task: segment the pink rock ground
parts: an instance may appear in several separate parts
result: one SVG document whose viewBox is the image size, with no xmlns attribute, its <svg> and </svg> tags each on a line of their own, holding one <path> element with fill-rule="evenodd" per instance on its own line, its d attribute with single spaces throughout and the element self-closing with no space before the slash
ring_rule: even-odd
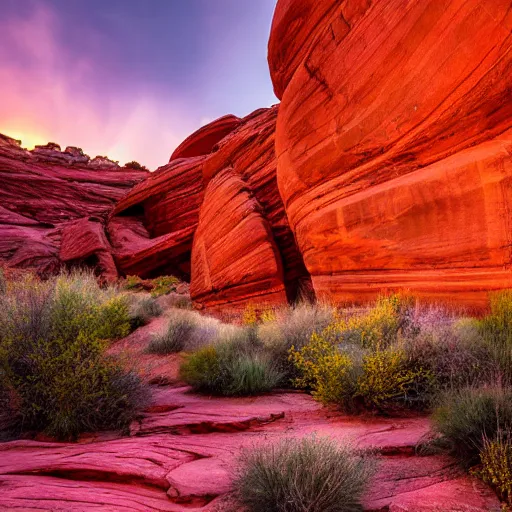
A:
<svg viewBox="0 0 512 512">
<path fill-rule="evenodd" d="M 204 397 L 192 394 L 187 387 L 154 389 L 154 402 L 141 419 L 132 425 L 130 437 L 116 438 L 111 435 L 89 436 L 74 444 L 21 441 L 0 444 L 0 510 L 33 511 L 160 511 L 181 512 L 195 510 L 206 512 L 231 512 L 241 510 L 230 497 L 232 471 L 236 457 L 241 448 L 274 441 L 284 436 L 328 435 L 340 441 L 349 440 L 362 447 L 375 447 L 379 461 L 378 471 L 364 500 L 364 510 L 397 512 L 440 511 L 499 511 L 499 503 L 489 488 L 460 471 L 448 456 L 418 456 L 413 448 L 430 429 L 427 418 L 386 419 L 345 417 L 323 408 L 303 393 L 280 393 L 254 398 L 233 399 Z"/>
</svg>

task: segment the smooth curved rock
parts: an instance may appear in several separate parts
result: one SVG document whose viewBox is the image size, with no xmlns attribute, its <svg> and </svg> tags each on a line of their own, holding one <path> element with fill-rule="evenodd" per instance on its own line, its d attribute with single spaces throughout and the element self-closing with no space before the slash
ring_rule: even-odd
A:
<svg viewBox="0 0 512 512">
<path fill-rule="evenodd" d="M 507 189 L 512 176 L 510 134 L 512 123 L 512 46 L 510 2 L 502 0 L 490 3 L 479 0 L 431 1 L 390 0 L 374 2 L 347 27 L 345 15 L 332 17 L 330 0 L 315 1 L 315 16 L 301 18 L 302 62 L 286 80 L 277 122 L 276 143 L 279 188 L 291 226 L 318 295 L 334 301 L 364 301 L 384 291 L 407 288 L 425 298 L 440 299 L 476 306 L 484 306 L 488 290 L 511 286 L 508 227 L 505 220 L 512 205 Z M 306 8 L 310 2 L 280 0 L 276 12 L 274 41 L 279 40 L 284 48 L 293 47 L 294 30 L 290 25 L 287 32 L 281 25 L 298 9 Z M 279 69 L 280 62 L 291 63 L 289 56 L 280 61 L 270 52 L 270 69 Z M 338 2 L 341 11 L 353 3 Z"/>
<path fill-rule="evenodd" d="M 207 184 L 192 252 L 192 277 L 190 291 L 192 300 L 202 307 L 214 309 L 229 305 L 230 308 L 242 308 L 249 302 L 260 304 L 281 304 L 286 302 L 286 297 L 281 258 L 271 232 L 269 224 L 263 216 L 261 205 L 253 198 L 247 185 L 237 173 L 229 168 L 220 172 Z"/>
<path fill-rule="evenodd" d="M 283 265 L 284 281 L 288 302 L 295 302 L 300 294 L 311 295 L 312 286 L 310 277 L 289 226 L 283 203 L 278 191 L 276 173 L 275 140 L 275 126 L 278 113 L 278 105 L 271 108 L 258 110 L 245 117 L 241 126 L 219 142 L 216 152 L 210 155 L 205 161 L 203 167 L 204 182 L 208 183 L 216 174 L 228 167 L 241 176 L 262 208 L 262 213 L 270 226 L 273 238 L 279 251 Z"/>
<path fill-rule="evenodd" d="M 355 23 L 362 17 L 372 4 L 371 0 L 280 0 L 276 6 L 268 46 L 268 61 L 275 94 L 281 100 L 285 90 L 298 68 L 306 65 L 305 60 L 310 50 L 324 31 L 330 31 L 332 37 L 339 40 L 345 37 Z"/>
<path fill-rule="evenodd" d="M 108 230 L 114 250 L 114 257 L 120 270 L 127 275 L 134 274 L 144 277 L 166 274 L 174 274 L 186 278 L 190 277 L 190 257 L 193 238 L 199 219 L 199 212 L 204 190 L 202 176 L 203 157 L 180 159 L 158 169 L 145 180 L 133 188 L 116 206 L 109 221 Z"/>
<path fill-rule="evenodd" d="M 340 443 L 350 442 L 362 448 L 372 447 L 378 460 L 377 472 L 363 498 L 365 512 L 387 511 L 426 512 L 498 512 L 501 506 L 492 491 L 479 481 L 462 473 L 453 460 L 445 456 L 418 456 L 414 448 L 430 428 L 427 418 L 353 418 L 328 411 L 309 396 L 301 393 L 275 393 L 265 396 L 245 398 L 214 398 L 195 395 L 186 388 L 154 390 L 155 402 L 146 412 L 142 425 L 166 424 L 166 434 L 146 430 L 145 435 L 113 439 L 87 438 L 76 444 L 18 441 L 0 444 L 0 508 L 8 510 L 70 511 L 107 510 L 184 512 L 191 509 L 206 512 L 220 512 L 241 510 L 231 497 L 233 469 L 241 449 L 276 442 L 284 437 L 327 436 Z M 195 428 L 199 424 L 212 425 L 212 419 L 218 424 L 235 425 L 246 416 L 275 419 L 265 423 L 255 423 L 245 429 L 227 428 L 223 431 Z M 179 427 L 174 436 L 169 428 L 173 423 Z"/>
<path fill-rule="evenodd" d="M 187 158 L 205 155 L 211 153 L 215 145 L 226 136 L 240 125 L 241 119 L 232 115 L 226 115 L 202 127 L 187 138 L 176 148 L 170 158 L 169 162 L 181 158 Z"/>
</svg>

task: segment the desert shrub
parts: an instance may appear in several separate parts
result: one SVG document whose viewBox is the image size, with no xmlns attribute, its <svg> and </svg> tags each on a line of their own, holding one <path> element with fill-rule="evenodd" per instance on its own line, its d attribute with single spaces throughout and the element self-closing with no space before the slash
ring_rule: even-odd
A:
<svg viewBox="0 0 512 512">
<path fill-rule="evenodd" d="M 256 308 L 253 303 L 248 303 L 250 304 L 247 304 L 243 311 L 242 318 L 242 324 L 245 325 L 250 326 L 256 324 L 258 320 L 258 316 Z"/>
<path fill-rule="evenodd" d="M 149 172 L 147 168 L 136 161 L 132 161 L 127 163 L 126 163 L 124 167 L 130 169 L 145 171 L 147 171 Z"/>
<path fill-rule="evenodd" d="M 428 308 L 419 312 L 414 321 L 417 328 L 415 333 L 408 333 L 402 339 L 400 345 L 413 365 L 428 370 L 431 376 L 430 396 L 429 401 L 435 401 L 437 395 L 447 390 L 460 389 L 478 383 L 482 384 L 494 381 L 496 369 L 489 347 L 485 344 L 479 333 L 477 321 L 470 319 L 455 319 L 439 308 Z"/>
<path fill-rule="evenodd" d="M 282 379 L 282 375 L 268 355 L 260 351 L 252 338 L 251 330 L 243 331 L 231 335 L 229 339 L 202 348 L 188 356 L 180 369 L 180 374 L 182 379 L 199 391 L 228 396 L 252 395 L 267 392 L 279 385 Z"/>
<path fill-rule="evenodd" d="M 243 450 L 238 462 L 234 484 L 235 491 L 240 502 L 250 512 L 350 512 L 362 510 L 361 497 L 374 471 L 374 463 L 368 455 L 356 452 L 349 445 L 340 445 L 327 438 L 306 437 L 302 439 L 284 439 L 277 443 Z"/>
<path fill-rule="evenodd" d="M 310 342 L 304 345 L 300 350 L 290 349 L 290 359 L 299 372 L 300 376 L 294 379 L 293 384 L 299 388 L 311 389 L 314 397 L 324 403 L 335 403 L 341 405 L 345 408 L 349 408 L 351 399 L 356 393 L 356 383 L 359 375 L 353 360 L 349 355 L 340 351 L 325 334 L 312 333 Z"/>
<path fill-rule="evenodd" d="M 403 295 L 397 294 L 387 296 L 383 296 L 377 299 L 374 305 L 367 311 L 360 315 L 352 315 L 347 318 L 339 318 L 335 327 L 341 335 L 341 339 L 346 343 L 358 345 L 365 348 L 371 348 L 377 346 L 388 346 L 397 340 L 398 332 L 406 326 L 409 317 L 408 312 L 408 308 L 410 307 L 411 299 Z"/>
<path fill-rule="evenodd" d="M 158 317 L 163 313 L 163 309 L 153 297 L 145 297 L 139 300 L 135 300 L 130 309 L 130 324 L 133 330 L 134 329 L 148 324 L 152 318 Z"/>
<path fill-rule="evenodd" d="M 324 403 L 335 403 L 348 411 L 362 407 L 382 409 L 394 405 L 405 405 L 410 406 L 422 400 L 431 379 L 431 374 L 420 366 L 411 365 L 402 349 L 391 347 L 382 348 L 376 347 L 372 350 L 354 346 L 334 343 L 330 331 L 329 327 L 322 333 L 312 335 L 310 342 L 298 351 L 291 349 L 289 357 L 302 375 L 293 381 L 297 387 L 311 389 L 314 397 Z"/>
<path fill-rule="evenodd" d="M 16 282 L 8 283 L 7 292 L 0 300 L 0 318 L 3 328 L 0 334 L 0 369 L 5 386 L 11 389 L 19 404 L 20 428 L 40 430 L 58 438 L 73 438 L 83 431 L 122 427 L 127 425 L 145 399 L 145 391 L 136 376 L 123 370 L 115 361 L 105 355 L 106 340 L 124 336 L 129 330 L 128 306 L 124 296 L 120 295 L 115 288 L 101 289 L 91 273 L 75 272 L 43 283 L 28 275 Z"/>
<path fill-rule="evenodd" d="M 512 506 L 512 443 L 510 438 L 510 434 L 499 433 L 495 439 L 484 438 L 482 450 L 480 454 L 480 459 L 481 465 L 473 473 L 489 485 L 494 488 L 500 499 L 508 506 Z"/>
<path fill-rule="evenodd" d="M 355 397 L 360 397 L 366 407 L 381 409 L 387 406 L 396 404 L 408 406 L 418 405 L 422 406 L 428 393 L 433 377 L 432 373 L 421 366 L 416 364 L 412 364 L 407 360 L 405 352 L 399 348 L 389 347 L 384 349 L 379 349 L 370 352 L 363 357 L 362 371 L 357 381 L 357 389 Z"/>
<path fill-rule="evenodd" d="M 139 276 L 133 275 L 128 275 L 124 281 L 123 285 L 126 290 L 139 290 L 143 289 L 143 281 Z"/>
<path fill-rule="evenodd" d="M 295 367 L 289 359 L 289 352 L 291 348 L 300 349 L 309 342 L 313 333 L 322 331 L 333 322 L 336 310 L 328 305 L 301 303 L 288 310 L 277 312 L 273 311 L 268 320 L 262 317 L 263 323 L 256 327 L 258 337 L 272 355 L 273 359 L 278 367 L 287 377 L 288 382 L 299 376 Z"/>
<path fill-rule="evenodd" d="M 147 348 L 147 353 L 162 354 L 168 354 L 181 352 L 186 350 L 195 334 L 196 324 L 195 318 L 191 315 L 185 314 L 179 314 L 175 313 L 170 315 L 168 324 L 165 331 L 156 335 L 151 341 Z"/>
<path fill-rule="evenodd" d="M 168 294 L 172 292 L 176 291 L 176 288 L 179 283 L 179 279 L 173 276 L 163 276 L 157 278 L 153 280 L 153 288 L 150 294 L 154 297 L 157 297 Z"/>
<path fill-rule="evenodd" d="M 480 320 L 479 325 L 480 333 L 491 352 L 491 356 L 499 369 L 499 376 L 502 382 L 508 385 L 512 385 L 512 290 L 504 290 L 490 295 L 490 314 Z"/>
<path fill-rule="evenodd" d="M 510 432 L 512 427 L 512 390 L 496 386 L 495 387 L 471 388 L 447 392 L 442 397 L 433 415 L 434 428 L 442 437 L 453 453 L 466 467 L 478 463 L 480 451 L 484 448 L 484 438 L 495 439 L 499 432 Z"/>
</svg>

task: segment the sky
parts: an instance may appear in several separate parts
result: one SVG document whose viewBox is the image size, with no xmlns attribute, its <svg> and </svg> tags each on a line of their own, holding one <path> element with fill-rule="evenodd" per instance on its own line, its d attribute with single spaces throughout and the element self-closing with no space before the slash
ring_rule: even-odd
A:
<svg viewBox="0 0 512 512">
<path fill-rule="evenodd" d="M 266 59 L 269 31 L 276 0 L 0 0 L 0 132 L 18 139 L 28 148 L 51 141 L 64 147 L 70 145 L 82 147 L 90 156 L 105 155 L 122 163 L 136 160 L 152 169 L 166 163 L 174 148 L 191 133 L 208 122 L 228 113 L 243 116 L 258 108 L 278 102 L 273 93 Z"/>
</svg>

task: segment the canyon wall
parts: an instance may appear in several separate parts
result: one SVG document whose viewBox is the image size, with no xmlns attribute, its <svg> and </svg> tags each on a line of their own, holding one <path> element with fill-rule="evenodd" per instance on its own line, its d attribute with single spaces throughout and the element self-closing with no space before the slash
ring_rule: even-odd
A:
<svg viewBox="0 0 512 512">
<path fill-rule="evenodd" d="M 75 147 L 62 151 L 53 143 L 28 152 L 8 137 L 0 137 L 0 259 L 12 266 L 34 267 L 43 274 L 80 263 L 91 265 L 107 277 L 136 274 L 146 278 L 172 273 L 190 281 L 195 307 L 212 311 L 244 308 L 248 303 L 274 305 L 294 301 L 303 295 L 339 302 L 363 302 L 383 292 L 406 289 L 421 297 L 479 307 L 485 305 L 489 290 L 512 287 L 511 261 L 512 157 L 512 11 L 509 0 L 278 0 L 268 47 L 269 69 L 280 105 L 256 111 L 242 119 L 230 114 L 211 122 L 187 138 L 171 155 L 169 163 L 149 174 L 137 169 L 122 168 L 102 156 L 92 160 Z"/>
<path fill-rule="evenodd" d="M 278 0 L 269 45 L 269 64 L 276 93 L 281 99 L 276 132 L 277 179 L 291 227 L 318 296 L 335 301 L 359 301 L 371 298 L 383 290 L 408 289 L 420 296 L 474 305 L 485 303 L 488 290 L 511 287 L 510 254 L 512 235 L 510 227 L 512 160 L 512 11 L 509 0 L 484 1 L 480 0 Z"/>
<path fill-rule="evenodd" d="M 104 226 L 108 215 L 115 205 L 133 185 L 147 177 L 148 172 L 122 167 L 104 157 L 91 159 L 78 148 L 68 147 L 62 152 L 57 144 L 36 147 L 32 152 L 21 148 L 20 142 L 0 134 L 0 262 L 14 267 L 35 269 L 42 275 L 50 274 L 74 266 L 91 266 L 108 279 L 117 277 L 117 270 L 111 255 L 112 250 L 104 231 Z"/>
</svg>

